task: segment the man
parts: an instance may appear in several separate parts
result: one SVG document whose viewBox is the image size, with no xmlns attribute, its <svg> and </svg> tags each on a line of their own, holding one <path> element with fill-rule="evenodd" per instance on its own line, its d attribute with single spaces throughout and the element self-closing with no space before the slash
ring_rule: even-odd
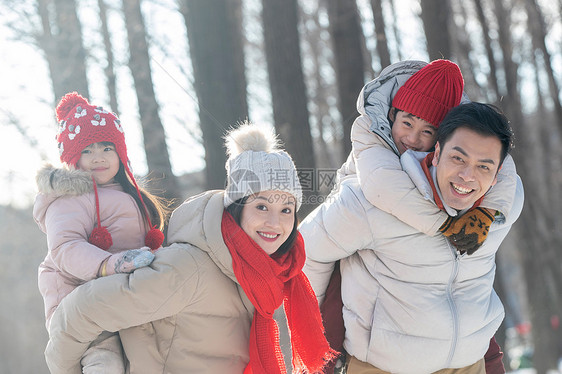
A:
<svg viewBox="0 0 562 374">
<path fill-rule="evenodd" d="M 504 221 L 498 220 L 488 227 L 479 218 L 487 211 L 477 208 L 483 196 L 497 182 L 497 174 L 510 148 L 512 135 L 506 118 L 487 104 L 471 103 L 454 107 L 440 125 L 435 152 L 424 154 L 408 151 L 401 158 L 402 165 L 420 192 L 451 216 L 468 214 L 475 225 L 466 225 L 463 233 L 487 238 L 479 249 L 471 255 L 459 251 L 442 235 L 425 235 L 391 215 L 376 208 L 365 199 L 355 178 L 343 181 L 340 190 L 304 220 L 300 228 L 305 241 L 308 259 L 304 270 L 321 302 L 336 260 L 341 260 L 343 313 L 346 330 L 344 346 L 349 355 L 347 373 L 428 373 L 448 369 L 446 373 L 484 373 L 484 355 L 495 332 L 504 318 L 503 306 L 493 289 L 495 270 L 495 253 L 522 209 L 523 189 L 519 179 L 513 208 Z"/>
</svg>

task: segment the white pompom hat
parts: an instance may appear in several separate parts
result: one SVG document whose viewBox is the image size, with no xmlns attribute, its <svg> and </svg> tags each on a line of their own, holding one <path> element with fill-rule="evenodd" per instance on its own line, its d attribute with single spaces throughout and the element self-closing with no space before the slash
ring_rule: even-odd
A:
<svg viewBox="0 0 562 374">
<path fill-rule="evenodd" d="M 224 206 L 227 207 L 237 200 L 260 192 L 269 190 L 287 192 L 295 197 L 298 211 L 302 202 L 302 190 L 296 168 L 290 155 L 280 148 L 279 142 L 275 134 L 270 129 L 247 122 L 245 122 L 237 128 L 231 130 L 224 136 L 228 159 L 226 163 L 227 183 L 224 199 Z"/>
</svg>

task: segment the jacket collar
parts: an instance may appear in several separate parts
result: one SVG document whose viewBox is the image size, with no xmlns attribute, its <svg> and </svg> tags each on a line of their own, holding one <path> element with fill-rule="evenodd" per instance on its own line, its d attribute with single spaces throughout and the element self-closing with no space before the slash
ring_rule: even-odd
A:
<svg viewBox="0 0 562 374">
<path fill-rule="evenodd" d="M 187 200 L 172 213 L 169 223 L 168 232 L 168 243 L 188 243 L 207 253 L 224 274 L 237 283 L 232 266 L 232 258 L 222 236 L 221 229 L 221 219 L 224 209 L 224 191 L 220 190 L 211 190 L 192 197 Z"/>
<path fill-rule="evenodd" d="M 36 181 L 39 194 L 40 193 L 54 197 L 67 196 L 78 196 L 93 191 L 93 184 L 91 174 L 82 170 L 71 168 L 56 168 L 50 164 L 46 164 L 37 172 Z"/>
</svg>

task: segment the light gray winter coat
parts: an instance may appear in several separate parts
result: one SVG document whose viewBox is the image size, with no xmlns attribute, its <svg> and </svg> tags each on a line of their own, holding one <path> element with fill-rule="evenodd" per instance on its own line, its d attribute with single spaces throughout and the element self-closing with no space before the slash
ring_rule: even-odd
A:
<svg viewBox="0 0 562 374">
<path fill-rule="evenodd" d="M 428 236 L 369 203 L 362 193 L 357 179 L 350 177 L 343 181 L 339 190 L 326 202 L 310 214 L 300 226 L 307 250 L 307 261 L 304 270 L 319 298 L 323 298 L 333 267 L 333 262 L 341 259 L 343 312 L 346 330 L 344 346 L 348 353 L 383 370 L 395 373 L 429 373 L 445 368 L 461 368 L 472 364 L 484 357 L 492 337 L 503 320 L 504 312 L 501 302 L 493 289 L 496 251 L 521 211 L 523 203 L 523 188 L 518 176 L 515 198 L 507 220 L 494 222 L 485 243 L 472 255 L 460 255 L 443 235 Z M 415 152 L 408 151 L 402 156 L 404 169 L 413 179 L 421 195 L 433 200 L 431 188 L 418 160 L 414 159 Z"/>
<path fill-rule="evenodd" d="M 357 109 L 360 115 L 355 120 L 351 131 L 352 151 L 347 160 L 338 171 L 338 179 L 342 180 L 349 176 L 357 176 L 363 193 L 368 201 L 384 211 L 392 214 L 404 222 L 429 235 L 435 235 L 448 216 L 421 196 L 406 173 L 402 171 L 396 146 L 392 137 L 388 114 L 394 97 L 400 87 L 415 73 L 428 63 L 420 61 L 408 60 L 393 64 L 384 69 L 378 77 L 364 86 L 359 95 L 357 102 Z M 486 196 L 481 206 L 502 213 L 495 219 L 502 220 L 511 210 L 516 187 L 516 169 L 512 157 L 508 155 L 498 176 L 498 182 Z M 468 97 L 464 94 L 460 104 L 469 102 Z"/>
</svg>

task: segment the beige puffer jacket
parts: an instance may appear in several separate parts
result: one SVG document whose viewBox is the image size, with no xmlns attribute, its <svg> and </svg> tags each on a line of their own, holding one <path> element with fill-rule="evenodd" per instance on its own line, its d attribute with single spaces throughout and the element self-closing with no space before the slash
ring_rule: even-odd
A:
<svg viewBox="0 0 562 374">
<path fill-rule="evenodd" d="M 45 354 L 51 374 L 81 373 L 80 358 L 92 340 L 103 331 L 120 331 L 121 341 L 130 364 L 127 373 L 175 373 L 241 374 L 249 360 L 248 346 L 250 329 L 254 308 L 237 282 L 232 267 L 232 259 L 221 235 L 221 220 L 223 209 L 223 191 L 209 191 L 188 200 L 175 210 L 170 220 L 168 240 L 174 244 L 158 251 L 152 264 L 129 275 L 119 274 L 95 280 L 80 287 L 65 298 L 53 316 L 50 331 L 50 339 Z"/>
<path fill-rule="evenodd" d="M 38 172 L 37 183 L 39 192 L 35 201 L 33 215 L 41 230 L 47 234 L 48 252 L 38 271 L 38 285 L 44 300 L 47 328 L 54 311 L 62 299 L 80 285 L 97 277 L 100 264 L 113 253 L 140 248 L 144 245 L 144 239 L 147 229 L 138 206 L 132 196 L 124 192 L 119 184 L 112 184 L 98 188 L 101 225 L 106 227 L 112 236 L 113 245 L 106 251 L 88 242 L 88 237 L 97 224 L 95 196 L 90 174 L 80 170 L 57 169 L 47 165 Z"/>
</svg>

